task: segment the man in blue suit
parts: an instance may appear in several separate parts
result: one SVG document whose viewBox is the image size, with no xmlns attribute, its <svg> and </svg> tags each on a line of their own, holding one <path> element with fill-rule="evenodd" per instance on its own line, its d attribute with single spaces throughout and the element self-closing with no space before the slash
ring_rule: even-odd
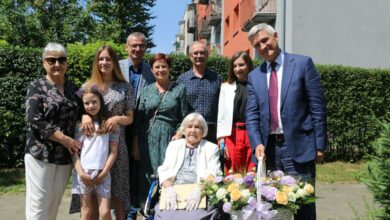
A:
<svg viewBox="0 0 390 220">
<path fill-rule="evenodd" d="M 263 23 L 254 26 L 249 32 L 248 38 L 252 45 L 265 61 L 251 72 L 248 79 L 247 124 L 247 128 L 252 149 L 254 153 L 253 161 L 256 162 L 261 155 L 266 157 L 267 170 L 281 170 L 290 175 L 300 177 L 302 181 L 308 181 L 315 185 L 315 162 L 321 162 L 324 158 L 327 138 L 326 119 L 326 108 L 323 88 L 317 71 L 311 58 L 306 56 L 288 53 L 281 50 L 278 44 L 278 34 L 272 26 Z M 301 207 L 294 219 L 316 219 L 315 203 Z"/>
<path fill-rule="evenodd" d="M 144 58 L 147 47 L 147 44 L 145 35 L 139 32 L 132 32 L 128 37 L 126 42 L 125 47 L 128 53 L 128 58 L 120 61 L 119 62 L 121 70 L 127 82 L 131 83 L 134 89 L 134 93 L 136 97 L 136 105 L 138 109 L 139 99 L 142 88 L 156 81 L 151 71 L 150 65 L 144 61 Z M 139 207 L 138 189 L 136 187 L 137 177 L 139 176 L 138 172 L 139 168 L 139 152 L 135 152 L 132 148 L 133 132 L 133 128 L 131 125 L 126 128 L 126 140 L 129 150 L 130 154 L 130 187 L 131 205 L 130 210 L 127 216 L 127 219 L 130 220 L 136 219 L 136 215 Z M 134 118 L 138 117 L 137 116 L 137 110 L 134 111 Z"/>
</svg>

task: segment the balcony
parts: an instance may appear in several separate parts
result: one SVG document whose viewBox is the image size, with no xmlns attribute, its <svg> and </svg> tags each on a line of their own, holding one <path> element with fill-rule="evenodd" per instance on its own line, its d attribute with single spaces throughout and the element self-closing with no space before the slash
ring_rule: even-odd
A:
<svg viewBox="0 0 390 220">
<path fill-rule="evenodd" d="M 221 24 L 221 14 L 211 14 L 209 18 L 209 25 L 212 26 L 217 26 Z"/>
<path fill-rule="evenodd" d="M 187 17 L 186 15 L 187 21 L 187 32 L 190 33 L 195 33 L 196 27 L 195 13 L 194 10 L 189 10 L 185 13 L 187 13 Z"/>
<path fill-rule="evenodd" d="M 221 0 L 214 0 L 210 2 L 212 6 L 211 11 L 211 12 L 208 19 L 209 19 L 209 23 L 207 23 L 211 26 L 216 26 L 220 25 L 222 16 L 221 17 L 222 11 L 222 5 Z"/>
<path fill-rule="evenodd" d="M 240 20 L 240 23 L 243 31 L 248 31 L 255 25 L 261 23 L 272 23 L 276 20 L 277 6 L 277 0 L 255 0 L 254 2 L 252 1 L 242 1 L 239 6 L 241 8 L 246 9 L 250 8 L 251 9 L 250 13 L 247 13 L 242 16 Z"/>
<path fill-rule="evenodd" d="M 184 34 L 176 34 L 175 37 L 176 39 L 180 40 L 184 40 Z"/>
<path fill-rule="evenodd" d="M 210 28 L 207 24 L 206 20 L 203 20 L 202 22 L 201 31 L 199 33 L 199 38 L 202 39 L 208 39 L 211 34 L 211 32 Z"/>
<path fill-rule="evenodd" d="M 196 27 L 195 23 L 195 19 L 191 19 L 187 20 L 187 32 L 190 33 L 195 33 Z"/>
<path fill-rule="evenodd" d="M 211 33 L 212 32 L 208 29 L 204 29 L 203 31 L 203 28 L 199 34 L 200 39 L 206 39 L 206 40 L 210 37 Z"/>
</svg>

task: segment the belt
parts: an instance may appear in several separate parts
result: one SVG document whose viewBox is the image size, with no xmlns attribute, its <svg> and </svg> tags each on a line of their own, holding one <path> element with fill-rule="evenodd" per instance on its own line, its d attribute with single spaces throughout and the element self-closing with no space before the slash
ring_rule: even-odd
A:
<svg viewBox="0 0 390 220">
<path fill-rule="evenodd" d="M 238 129 L 239 130 L 246 130 L 246 126 L 244 123 L 240 125 L 234 124 L 233 123 L 233 127 Z"/>
<path fill-rule="evenodd" d="M 284 142 L 285 140 L 285 139 L 283 134 L 270 134 L 269 136 L 270 138 L 274 138 L 274 140 L 280 142 Z"/>
</svg>

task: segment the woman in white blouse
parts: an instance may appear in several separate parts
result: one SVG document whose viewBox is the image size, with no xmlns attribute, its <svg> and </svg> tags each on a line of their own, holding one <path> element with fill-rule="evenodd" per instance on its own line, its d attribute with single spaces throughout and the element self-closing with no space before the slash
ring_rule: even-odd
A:
<svg viewBox="0 0 390 220">
<path fill-rule="evenodd" d="M 251 59 L 247 53 L 242 51 L 238 51 L 232 56 L 229 69 L 227 81 L 222 84 L 220 93 L 218 110 L 217 137 L 219 146 L 225 143 L 224 159 L 225 157 L 225 171 L 227 172 L 231 169 L 236 172 L 247 171 L 251 170 L 256 165 L 251 160 L 252 153 L 246 128 L 245 120 L 247 96 L 247 80 L 249 72 L 253 70 L 253 64 Z"/>
</svg>

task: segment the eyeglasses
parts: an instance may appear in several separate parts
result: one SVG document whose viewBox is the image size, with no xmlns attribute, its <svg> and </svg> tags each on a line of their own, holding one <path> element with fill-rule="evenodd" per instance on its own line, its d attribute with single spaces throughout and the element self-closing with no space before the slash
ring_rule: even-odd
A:
<svg viewBox="0 0 390 220">
<path fill-rule="evenodd" d="M 127 44 L 133 49 L 137 49 L 139 47 L 141 49 L 145 49 L 146 47 L 146 45 L 144 44 Z"/>
<path fill-rule="evenodd" d="M 56 64 L 57 60 L 59 64 L 63 64 L 67 62 L 67 57 L 48 57 L 44 59 L 48 64 L 52 65 Z"/>
</svg>

